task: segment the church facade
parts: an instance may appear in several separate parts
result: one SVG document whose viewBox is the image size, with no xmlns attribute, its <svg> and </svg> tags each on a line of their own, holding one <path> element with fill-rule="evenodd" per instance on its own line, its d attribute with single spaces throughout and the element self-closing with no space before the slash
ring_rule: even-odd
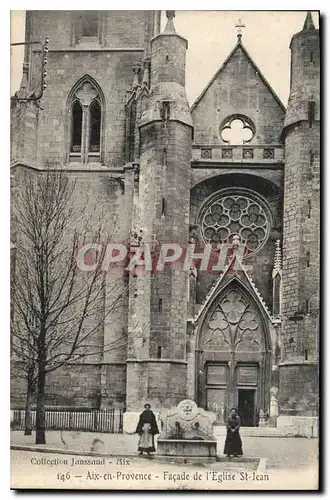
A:
<svg viewBox="0 0 330 500">
<path fill-rule="evenodd" d="M 177 405 L 185 397 L 216 413 L 218 422 L 223 422 L 232 405 L 245 412 L 245 425 L 257 425 L 263 419 L 271 426 L 286 424 L 296 416 L 312 418 L 318 415 L 320 153 L 319 34 L 309 12 L 300 32 L 292 34 L 290 98 L 286 109 L 247 51 L 240 34 L 230 54 L 191 108 L 186 98 L 185 81 L 187 41 L 175 31 L 175 11 L 168 11 L 165 31 L 160 30 L 160 12 L 145 11 L 28 11 L 26 17 L 26 42 L 49 37 L 47 86 L 40 102 L 25 99 L 40 83 L 41 61 L 39 48 L 26 52 L 21 88 L 12 101 L 12 174 L 18 179 L 27 168 L 34 176 L 47 169 L 64 170 L 76 180 L 81 199 L 90 191 L 105 215 L 119 221 L 113 240 L 126 242 L 132 254 L 145 242 L 153 248 L 174 242 L 184 248 L 195 244 L 196 261 L 188 271 L 179 266 L 166 266 L 163 271 L 145 275 L 112 267 L 107 276 L 110 291 L 112 279 L 122 279 L 123 286 L 129 284 L 127 298 L 105 319 L 97 338 L 103 346 L 126 333 L 127 343 L 79 363 L 69 363 L 47 378 L 47 405 L 125 408 L 127 412 L 138 412 L 146 401 L 156 410 Z M 208 248 L 215 257 L 221 244 L 229 248 L 223 269 L 201 270 L 200 263 Z M 12 389 L 13 405 L 23 405 L 24 385 L 15 379 Z M 237 258 L 239 248 L 245 248 L 242 260 Z"/>
</svg>

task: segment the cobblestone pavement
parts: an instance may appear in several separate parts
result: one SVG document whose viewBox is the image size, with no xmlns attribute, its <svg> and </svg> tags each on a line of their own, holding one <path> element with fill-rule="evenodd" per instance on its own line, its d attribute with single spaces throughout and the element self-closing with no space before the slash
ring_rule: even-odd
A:
<svg viewBox="0 0 330 500">
<path fill-rule="evenodd" d="M 199 465 L 187 465 L 162 462 L 154 459 L 136 457 L 126 459 L 113 457 L 105 458 L 49 453 L 32 452 L 11 450 L 11 488 L 46 488 L 69 489 L 102 489 L 165 490 L 186 490 L 190 489 L 209 490 L 289 489 L 294 490 L 299 489 L 312 490 L 317 488 L 317 473 L 310 468 L 300 469 L 288 469 L 254 470 L 245 464 L 229 464 L 221 462 Z"/>
<path fill-rule="evenodd" d="M 243 439 L 243 452 L 249 456 L 258 456 L 267 458 L 267 468 L 296 468 L 313 466 L 317 468 L 318 458 L 318 439 L 298 438 L 264 438 L 252 437 Z"/>
</svg>

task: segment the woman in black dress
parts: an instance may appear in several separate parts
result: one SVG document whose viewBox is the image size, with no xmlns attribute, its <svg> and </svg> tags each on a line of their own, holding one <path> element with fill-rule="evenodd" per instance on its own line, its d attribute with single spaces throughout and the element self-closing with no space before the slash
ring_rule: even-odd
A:
<svg viewBox="0 0 330 500">
<path fill-rule="evenodd" d="M 230 411 L 230 415 L 228 419 L 227 426 L 227 433 L 224 450 L 224 454 L 228 456 L 234 455 L 235 458 L 239 455 L 243 455 L 241 438 L 239 432 L 240 427 L 241 423 L 240 418 L 237 414 L 236 409 L 232 408 Z"/>
<path fill-rule="evenodd" d="M 150 404 L 145 404 L 144 406 L 145 410 L 141 413 L 138 424 L 136 429 L 136 433 L 140 435 L 138 446 L 138 451 L 141 456 L 145 451 L 149 456 L 151 452 L 155 452 L 155 447 L 154 438 L 155 434 L 159 434 L 159 430 L 157 424 L 156 418 L 153 412 L 152 412 Z"/>
</svg>

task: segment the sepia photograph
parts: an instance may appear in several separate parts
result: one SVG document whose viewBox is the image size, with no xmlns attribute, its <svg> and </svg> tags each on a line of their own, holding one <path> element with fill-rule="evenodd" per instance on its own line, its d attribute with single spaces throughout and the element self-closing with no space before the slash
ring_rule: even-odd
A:
<svg viewBox="0 0 330 500">
<path fill-rule="evenodd" d="M 11 489 L 190 491 L 243 490 L 319 491 L 320 169 L 320 11 L 139 10 L 12 10 L 10 48 L 11 77 L 10 122 L 10 453 Z"/>
</svg>

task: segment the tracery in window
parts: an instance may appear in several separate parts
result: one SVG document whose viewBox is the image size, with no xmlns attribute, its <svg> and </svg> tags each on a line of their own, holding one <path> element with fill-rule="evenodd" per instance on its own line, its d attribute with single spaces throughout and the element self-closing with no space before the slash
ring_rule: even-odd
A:
<svg viewBox="0 0 330 500">
<path fill-rule="evenodd" d="M 208 204 L 203 211 L 201 219 L 201 232 L 205 243 L 215 245 L 226 243 L 231 243 L 234 235 L 239 235 L 241 243 L 245 244 L 249 253 L 255 253 L 260 250 L 267 240 L 270 232 L 270 216 L 265 204 L 248 192 L 236 192 L 225 190 L 217 194 Z"/>
<path fill-rule="evenodd" d="M 74 87 L 69 96 L 69 113 L 71 113 L 71 117 L 69 121 L 70 127 L 69 135 L 70 139 L 70 161 L 80 161 L 83 163 L 90 161 L 100 161 L 100 157 L 102 150 L 102 132 L 103 128 L 102 123 L 104 111 L 104 99 L 100 89 L 92 79 L 87 76 Z"/>
</svg>

